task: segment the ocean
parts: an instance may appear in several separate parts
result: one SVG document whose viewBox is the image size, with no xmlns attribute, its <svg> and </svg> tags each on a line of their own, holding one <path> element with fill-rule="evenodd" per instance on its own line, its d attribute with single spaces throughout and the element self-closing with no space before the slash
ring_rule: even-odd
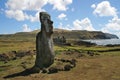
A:
<svg viewBox="0 0 120 80">
<path fill-rule="evenodd" d="M 92 40 L 82 40 L 85 41 L 93 43 L 96 43 L 98 45 L 110 45 L 108 44 L 112 45 L 116 45 L 120 44 L 120 39 L 106 39 L 94 40 L 90 39 Z"/>
</svg>

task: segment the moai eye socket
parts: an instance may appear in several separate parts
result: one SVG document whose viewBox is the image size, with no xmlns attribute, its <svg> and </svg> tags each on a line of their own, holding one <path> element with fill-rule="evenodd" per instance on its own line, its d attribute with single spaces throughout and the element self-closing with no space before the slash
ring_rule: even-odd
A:
<svg viewBox="0 0 120 80">
<path fill-rule="evenodd" d="M 53 24 L 53 21 L 51 21 L 51 24 Z"/>
<path fill-rule="evenodd" d="M 54 24 L 52 23 L 54 22 L 48 19 L 48 23 L 50 24 Z"/>
</svg>

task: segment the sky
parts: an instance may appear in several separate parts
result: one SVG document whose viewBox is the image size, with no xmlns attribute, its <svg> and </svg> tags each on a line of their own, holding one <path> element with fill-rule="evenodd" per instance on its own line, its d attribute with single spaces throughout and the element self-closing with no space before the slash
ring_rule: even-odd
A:
<svg viewBox="0 0 120 80">
<path fill-rule="evenodd" d="M 40 29 L 39 12 L 43 12 L 41 11 L 48 12 L 51 16 L 51 18 L 54 23 L 54 28 L 57 28 L 71 30 L 79 30 L 98 31 L 102 31 L 102 32 L 114 34 L 120 37 L 120 0 L 0 0 L 0 34 L 12 34 L 18 32 L 29 32 L 35 30 Z"/>
</svg>

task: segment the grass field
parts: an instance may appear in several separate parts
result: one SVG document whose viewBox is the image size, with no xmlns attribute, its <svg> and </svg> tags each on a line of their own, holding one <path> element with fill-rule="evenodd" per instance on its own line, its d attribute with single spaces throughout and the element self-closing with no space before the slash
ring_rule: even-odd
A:
<svg viewBox="0 0 120 80">
<path fill-rule="evenodd" d="M 56 55 L 57 58 L 71 59 L 74 58 L 77 60 L 77 64 L 75 68 L 74 68 L 69 71 L 61 71 L 57 73 L 53 74 L 42 74 L 44 73 L 33 74 L 26 76 L 16 76 L 11 78 L 7 78 L 7 80 L 27 80 L 25 79 L 32 80 L 120 80 L 120 51 L 117 49 L 120 49 L 120 46 L 111 47 L 99 46 L 85 47 L 87 46 L 78 46 L 75 45 L 71 46 L 54 46 L 54 48 Z M 4 78 L 2 77 L 9 75 L 21 72 L 22 71 L 33 66 L 35 61 L 35 55 L 33 56 L 27 56 L 20 58 L 19 58 L 15 60 L 7 61 L 9 62 L 5 63 L 2 61 L 0 61 L 0 80 L 4 80 Z M 31 39 L 25 40 L 13 39 L 1 40 L 0 38 L 0 53 L 6 53 L 10 51 L 28 50 L 35 50 L 35 40 Z M 90 56 L 86 55 L 82 57 L 78 57 L 77 52 L 84 54 L 88 53 L 87 52 L 87 51 L 91 51 L 100 55 Z M 63 54 L 67 51 L 70 51 L 74 54 L 70 55 L 67 55 Z"/>
</svg>

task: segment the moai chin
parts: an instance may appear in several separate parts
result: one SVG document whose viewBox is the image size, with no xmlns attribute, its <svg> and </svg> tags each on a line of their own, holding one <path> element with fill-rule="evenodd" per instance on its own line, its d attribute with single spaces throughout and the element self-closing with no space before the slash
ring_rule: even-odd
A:
<svg viewBox="0 0 120 80">
<path fill-rule="evenodd" d="M 40 12 L 39 17 L 41 24 L 41 31 L 37 34 L 36 39 L 36 56 L 35 67 L 39 68 L 40 69 L 49 67 L 50 65 L 54 63 L 54 58 L 55 54 L 54 56 L 53 43 L 52 37 L 53 31 L 53 21 L 51 21 L 51 18 L 49 14 L 45 12 Z"/>
</svg>

